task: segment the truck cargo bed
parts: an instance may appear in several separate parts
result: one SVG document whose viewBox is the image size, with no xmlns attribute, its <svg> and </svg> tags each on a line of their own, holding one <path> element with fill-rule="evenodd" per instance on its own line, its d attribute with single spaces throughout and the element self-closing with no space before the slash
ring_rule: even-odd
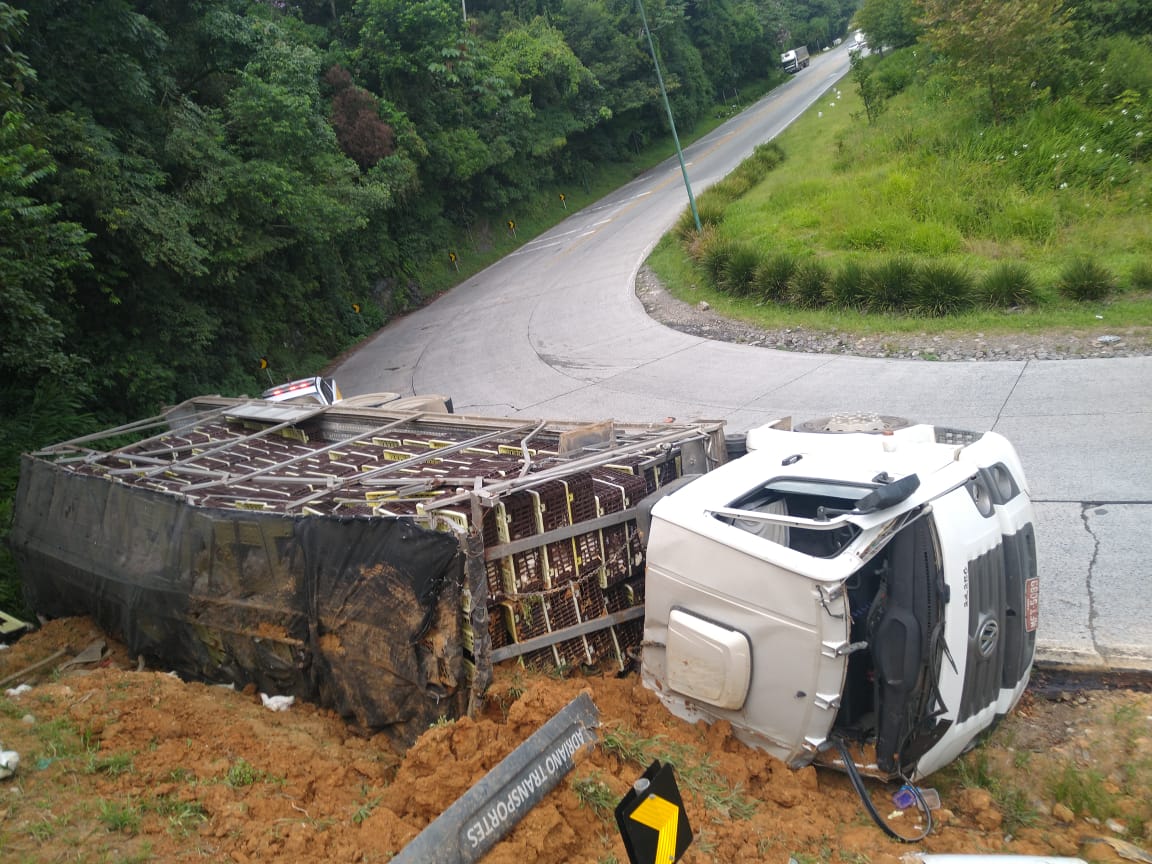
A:
<svg viewBox="0 0 1152 864">
<path fill-rule="evenodd" d="M 703 473 L 726 459 L 721 423 L 631 425 L 512 420 L 334 406 L 324 407 L 200 396 L 158 417 L 56 445 L 24 457 L 11 541 L 31 608 L 45 615 L 90 614 L 138 655 L 192 677 L 299 696 L 334 708 L 351 721 L 408 742 L 436 719 L 466 713 L 489 682 L 492 663 L 518 656 L 534 665 L 626 665 L 642 634 L 644 548 L 635 528 L 638 503 L 681 474 Z"/>
</svg>

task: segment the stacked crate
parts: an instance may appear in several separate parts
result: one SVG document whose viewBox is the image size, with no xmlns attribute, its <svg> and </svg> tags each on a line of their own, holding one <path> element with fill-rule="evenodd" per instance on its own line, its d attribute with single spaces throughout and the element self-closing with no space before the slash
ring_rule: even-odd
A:
<svg viewBox="0 0 1152 864">
<path fill-rule="evenodd" d="M 643 546 L 633 519 L 607 527 L 594 529 L 487 562 L 493 647 L 517 643 L 642 604 Z M 675 475 L 675 461 L 644 470 L 639 463 L 596 467 L 505 495 L 485 516 L 484 537 L 487 548 L 585 522 L 634 507 L 651 491 Z M 642 623 L 634 620 L 582 635 L 524 655 L 525 663 L 539 667 L 611 664 L 622 670 L 642 635 Z"/>
</svg>

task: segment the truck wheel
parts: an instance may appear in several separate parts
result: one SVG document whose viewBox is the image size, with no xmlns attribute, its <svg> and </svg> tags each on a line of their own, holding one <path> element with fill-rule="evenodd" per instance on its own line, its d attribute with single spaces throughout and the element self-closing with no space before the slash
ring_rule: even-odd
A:
<svg viewBox="0 0 1152 864">
<path fill-rule="evenodd" d="M 877 434 L 904 428 L 913 425 L 912 421 L 904 418 L 867 412 L 849 412 L 801 422 L 794 427 L 795 431 L 815 433 L 829 433 L 834 434 L 860 432 Z"/>
</svg>

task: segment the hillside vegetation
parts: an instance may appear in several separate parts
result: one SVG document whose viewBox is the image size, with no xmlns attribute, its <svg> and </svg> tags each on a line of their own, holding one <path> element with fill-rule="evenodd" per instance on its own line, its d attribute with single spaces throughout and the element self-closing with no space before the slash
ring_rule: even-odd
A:
<svg viewBox="0 0 1152 864">
<path fill-rule="evenodd" d="M 1108 325 L 1152 325 L 1152 50 L 1147 41 L 1115 35 L 1095 41 L 1095 59 L 1070 68 L 1064 88 L 1018 106 L 1012 117 L 997 123 L 983 84 L 967 79 L 921 42 L 854 62 L 853 71 L 776 141 L 763 145 L 742 167 L 698 197 L 699 231 L 688 211 L 652 260 L 677 297 L 709 300 L 719 309 L 766 324 L 790 323 L 861 330 L 1026 329 L 1097 326 L 1106 307 Z"/>
</svg>

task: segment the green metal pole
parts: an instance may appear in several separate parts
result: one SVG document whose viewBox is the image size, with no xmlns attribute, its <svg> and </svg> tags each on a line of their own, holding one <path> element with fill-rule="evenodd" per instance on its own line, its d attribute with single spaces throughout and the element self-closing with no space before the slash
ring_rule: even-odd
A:
<svg viewBox="0 0 1152 864">
<path fill-rule="evenodd" d="M 696 229 L 700 232 L 702 228 L 688 176 L 682 150 L 677 133 L 672 111 L 647 21 L 642 0 L 636 0 L 654 64 L 659 85 L 675 145 Z"/>
</svg>

